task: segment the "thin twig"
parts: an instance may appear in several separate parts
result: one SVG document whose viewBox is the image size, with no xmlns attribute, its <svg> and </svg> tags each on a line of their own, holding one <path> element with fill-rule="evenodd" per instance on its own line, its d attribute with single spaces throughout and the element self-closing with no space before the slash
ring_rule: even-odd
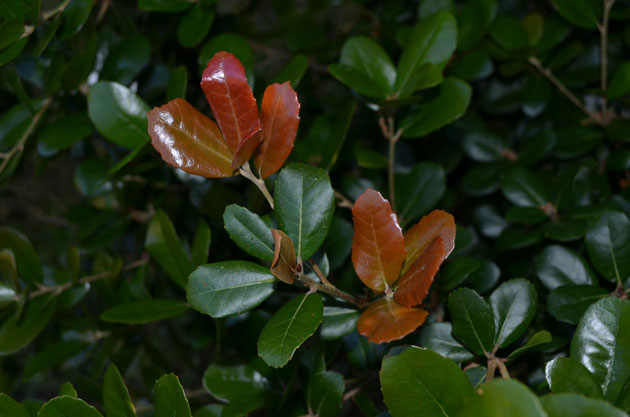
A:
<svg viewBox="0 0 630 417">
<path fill-rule="evenodd" d="M 336 190 L 334 192 L 335 197 L 337 201 L 337 206 L 344 208 L 350 209 L 350 211 L 353 207 L 354 203 L 340 192 Z"/>
<path fill-rule="evenodd" d="M 395 192 L 395 146 L 402 133 L 402 129 L 395 130 L 395 126 L 393 117 L 389 116 L 386 121 L 384 116 L 380 116 L 378 123 L 384 137 L 389 141 L 388 162 L 388 178 L 389 200 L 393 210 L 396 211 Z"/>
<path fill-rule="evenodd" d="M 334 287 L 334 286 L 327 278 L 323 273 L 317 264 L 317 263 L 310 259 L 309 262 L 311 267 L 315 273 L 324 285 Z"/>
<path fill-rule="evenodd" d="M 239 169 L 239 173 L 244 177 L 250 180 L 262 193 L 264 195 L 272 210 L 274 209 L 274 204 L 273 199 L 267 188 L 263 179 L 259 178 L 252 172 L 249 162 L 244 163 Z"/>
<path fill-rule="evenodd" d="M 9 163 L 12 158 L 15 154 L 24 150 L 25 143 L 33 132 L 39 121 L 48 108 L 52 102 L 52 99 L 49 97 L 44 100 L 42 106 L 38 112 L 32 118 L 30 123 L 25 131 L 16 144 L 7 152 L 2 155 L 3 159 L 0 165 L 0 173 L 3 173 L 6 167 Z"/>
<path fill-rule="evenodd" d="M 58 14 L 63 12 L 70 2 L 70 0 L 64 0 L 59 6 L 49 11 L 41 13 L 41 21 L 45 21 Z"/>
<path fill-rule="evenodd" d="M 362 300 L 350 294 L 343 291 L 332 285 L 331 286 L 327 286 L 310 278 L 301 272 L 296 279 L 311 289 L 336 297 L 340 298 L 346 301 L 359 307 L 364 307 L 370 303 L 366 300 Z"/>
<path fill-rule="evenodd" d="M 549 68 L 544 67 L 540 61 L 536 57 L 530 56 L 527 61 L 537 70 L 554 84 L 559 91 L 581 110 L 597 123 L 601 123 L 599 115 L 591 112 L 587 109 L 580 99 L 571 92 L 552 72 Z"/>
<path fill-rule="evenodd" d="M 87 276 L 80 279 L 76 282 L 68 282 L 60 285 L 50 286 L 42 286 L 37 290 L 30 293 L 29 298 L 33 298 L 47 293 L 51 293 L 58 295 L 78 284 L 83 284 L 111 277 L 112 271 L 105 271 L 103 272 Z M 140 267 L 149 263 L 148 258 L 141 258 L 122 267 L 122 271 L 129 271 Z"/>
</svg>

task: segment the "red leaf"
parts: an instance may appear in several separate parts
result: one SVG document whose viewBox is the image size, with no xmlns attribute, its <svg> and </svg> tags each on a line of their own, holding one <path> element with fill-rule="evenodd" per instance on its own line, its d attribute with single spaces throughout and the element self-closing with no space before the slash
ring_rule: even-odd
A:
<svg viewBox="0 0 630 417">
<path fill-rule="evenodd" d="M 255 140 L 254 134 L 262 129 L 258 116 L 258 109 L 251 89 L 248 84 L 243 65 L 235 56 L 230 53 L 222 51 L 215 54 L 204 71 L 202 77 L 201 86 L 211 107 L 215 118 L 226 140 L 228 146 L 232 152 L 236 152 L 239 147 L 243 147 L 243 142 L 251 139 Z M 243 153 L 239 159 L 248 160 L 251 155 Z M 248 146 L 245 150 L 253 152 L 256 147 Z"/>
<path fill-rule="evenodd" d="M 236 151 L 234 158 L 232 162 L 232 168 L 236 169 L 241 166 L 250 159 L 250 158 L 259 146 L 263 139 L 263 135 L 261 130 L 253 135 L 248 139 L 240 143 Z"/>
<path fill-rule="evenodd" d="M 400 305 L 387 297 L 383 297 L 370 305 L 360 316 L 357 323 L 357 328 L 360 334 L 367 337 L 372 343 L 381 343 L 390 341 L 400 339 L 412 332 L 418 327 L 423 324 L 428 314 L 426 310 L 415 308 L 408 308 Z"/>
<path fill-rule="evenodd" d="M 398 282 L 396 290 L 394 294 L 394 300 L 401 305 L 408 307 L 414 307 L 420 304 L 427 295 L 430 287 L 437 272 L 445 257 L 445 251 L 442 238 L 438 235 L 429 245 L 422 254 L 403 276 Z"/>
<path fill-rule="evenodd" d="M 439 236 L 442 238 L 444 247 L 444 259 L 451 253 L 455 245 L 456 227 L 453 216 L 445 211 L 439 210 L 434 210 L 425 216 L 415 225 L 405 233 L 404 237 L 406 252 L 406 257 L 405 264 L 402 271 L 404 275 L 422 254 L 423 252 L 434 239 Z"/>
<path fill-rule="evenodd" d="M 267 87 L 264 94 L 260 114 L 260 118 L 263 126 L 264 140 L 257 152 L 254 162 L 262 177 L 267 178 L 279 170 L 291 152 L 298 128 L 300 104 L 296 93 L 288 81 L 282 84 L 273 84 Z"/>
<path fill-rule="evenodd" d="M 184 99 L 177 98 L 160 107 L 153 108 L 147 115 L 148 119 L 148 132 L 151 137 L 152 145 L 161 155 L 164 161 L 189 173 L 206 177 L 228 177 L 234 175 L 231 165 L 233 157 L 232 152 L 228 148 L 218 127 L 214 122 L 199 112 Z"/>
<path fill-rule="evenodd" d="M 357 200 L 352 209 L 354 225 L 354 232 L 352 252 L 352 260 L 357 274 L 366 286 L 377 292 L 383 292 L 398 279 L 405 256 L 405 249 L 402 231 L 388 201 L 383 198 L 380 193 L 372 189 L 367 189 Z"/>
</svg>

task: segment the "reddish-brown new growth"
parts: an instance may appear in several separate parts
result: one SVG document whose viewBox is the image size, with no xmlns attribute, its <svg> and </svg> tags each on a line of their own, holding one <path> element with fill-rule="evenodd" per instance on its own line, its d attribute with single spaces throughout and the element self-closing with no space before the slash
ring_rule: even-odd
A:
<svg viewBox="0 0 630 417">
<path fill-rule="evenodd" d="M 210 105 L 215 118 L 221 130 L 229 148 L 234 152 L 251 138 L 256 139 L 254 135 L 262 129 L 258 116 L 258 109 L 251 89 L 248 84 L 243 65 L 233 54 L 223 51 L 216 54 L 209 62 L 202 76 L 201 86 Z M 248 160 L 251 154 L 243 155 L 241 159 Z M 256 147 L 246 147 L 253 152 Z"/>
<path fill-rule="evenodd" d="M 405 249 L 402 231 L 388 201 L 382 197 L 380 193 L 369 188 L 357 200 L 352 209 L 354 225 L 354 233 L 352 251 L 352 260 L 357 274 L 364 284 L 376 292 L 383 292 L 393 284 L 398 279 L 405 257 Z"/>
<path fill-rule="evenodd" d="M 408 308 L 400 305 L 393 300 L 387 297 L 383 297 L 370 305 L 361 315 L 357 323 L 357 328 L 360 334 L 367 337 L 372 343 L 382 343 L 399 339 L 414 331 L 418 327 L 423 324 L 428 314 L 426 310 L 415 308 Z"/>
<path fill-rule="evenodd" d="M 292 150 L 299 122 L 299 104 L 297 95 L 288 82 L 271 85 L 266 89 L 259 118 L 257 105 L 246 79 L 244 67 L 234 55 L 223 51 L 214 55 L 203 74 L 201 85 L 218 124 L 205 117 L 183 99 L 175 99 L 163 106 L 152 109 L 148 114 L 148 129 L 153 145 L 167 163 L 190 173 L 207 177 L 227 177 L 232 175 L 255 154 L 255 163 L 263 179 L 269 177 L 280 169 Z M 266 125 L 264 132 L 262 124 Z"/>
<path fill-rule="evenodd" d="M 456 227 L 452 215 L 440 210 L 435 210 L 424 217 L 403 236 L 396 217 L 387 201 L 376 190 L 368 189 L 358 198 L 353 207 L 354 234 L 352 253 L 352 258 L 356 273 L 364 284 L 376 292 L 385 292 L 384 296 L 375 301 L 360 316 L 357 327 L 360 333 L 376 344 L 402 338 L 413 331 L 424 322 L 428 312 L 415 307 L 421 304 L 427 295 L 435 275 L 443 261 L 454 248 Z M 386 290 L 397 282 L 392 293 Z"/>
<path fill-rule="evenodd" d="M 163 106 L 154 108 L 147 113 L 149 130 L 152 144 L 166 162 L 189 173 L 206 177 L 228 177 L 233 175 L 231 164 L 233 156 L 225 143 L 217 125 L 193 107 L 185 99 L 175 99 Z"/>
<path fill-rule="evenodd" d="M 296 92 L 292 88 L 289 82 L 281 84 L 276 83 L 267 87 L 263 97 L 260 116 L 264 131 L 264 141 L 257 151 L 254 159 L 254 163 L 262 178 L 267 178 L 280 169 L 292 150 L 300 119 L 299 115 L 300 105 Z"/>
</svg>

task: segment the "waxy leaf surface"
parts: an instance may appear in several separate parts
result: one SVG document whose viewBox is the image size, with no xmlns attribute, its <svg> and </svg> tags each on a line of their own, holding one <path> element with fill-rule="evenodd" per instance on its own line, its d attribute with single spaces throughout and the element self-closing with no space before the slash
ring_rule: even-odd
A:
<svg viewBox="0 0 630 417">
<path fill-rule="evenodd" d="M 274 240 L 274 255 L 270 269 L 274 276 L 280 280 L 288 284 L 292 284 L 294 281 L 295 270 L 297 262 L 294 246 L 289 236 L 280 230 L 272 229 L 272 233 Z"/>
<path fill-rule="evenodd" d="M 64 395 L 52 399 L 42 406 L 37 415 L 39 417 L 74 417 L 78 416 L 85 417 L 103 417 L 101 413 L 94 407 L 88 404 L 83 400 Z"/>
<path fill-rule="evenodd" d="M 567 392 L 571 392 L 581 394 L 593 398 L 598 398 L 603 399 L 603 393 L 598 380 L 586 367 L 579 362 L 571 358 L 558 357 L 547 363 L 545 367 L 545 374 L 550 390 L 555 394 Z"/>
<path fill-rule="evenodd" d="M 254 136 L 261 128 L 258 116 L 258 109 L 251 89 L 247 81 L 243 65 L 233 54 L 221 51 L 215 54 L 204 71 L 202 77 L 201 86 L 210 105 L 215 118 L 230 150 L 234 153 L 246 140 L 260 140 Z M 249 159 L 249 155 L 242 155 L 245 161 Z"/>
<path fill-rule="evenodd" d="M 154 108 L 148 113 L 149 129 L 152 144 L 161 155 L 164 161 L 189 173 L 211 178 L 228 177 L 233 175 L 232 163 L 233 153 L 226 144 L 220 131 L 214 122 L 199 112 L 184 99 L 175 99 L 163 106 Z"/>
<path fill-rule="evenodd" d="M 192 417 L 190 407 L 183 388 L 177 376 L 171 373 L 163 376 L 157 380 L 154 386 L 155 402 L 155 417 Z"/>
<path fill-rule="evenodd" d="M 367 337 L 372 343 L 382 343 L 400 339 L 412 332 L 418 327 L 423 324 L 428 314 L 426 310 L 415 308 L 404 307 L 393 300 L 383 297 L 370 305 L 360 316 L 357 324 L 357 328 L 360 334 Z"/>
<path fill-rule="evenodd" d="M 288 81 L 282 84 L 273 84 L 267 87 L 264 94 L 260 114 L 260 119 L 262 123 L 264 140 L 256 153 L 254 161 L 256 167 L 259 171 L 262 178 L 267 178 L 279 170 L 291 152 L 296 136 L 300 118 L 299 117 L 300 104 L 296 93 Z"/>
<path fill-rule="evenodd" d="M 444 249 L 444 258 L 448 257 L 455 245 L 456 226 L 452 215 L 442 210 L 435 210 L 420 219 L 420 221 L 404 234 L 404 241 L 406 252 L 405 264 L 403 268 L 403 275 L 409 269 L 422 254 L 433 240 L 439 236 L 442 238 Z"/>
<path fill-rule="evenodd" d="M 281 367 L 287 364 L 299 346 L 314 333 L 322 321 L 323 311 L 323 303 L 319 294 L 309 294 L 296 297 L 283 306 L 267 323 L 261 332 L 258 342 L 258 353 L 270 367 Z"/>
<path fill-rule="evenodd" d="M 365 285 L 374 291 L 381 292 L 395 283 L 398 278 L 405 256 L 405 248 L 402 231 L 388 201 L 383 198 L 380 193 L 369 188 L 357 199 L 352 209 L 354 225 L 354 232 L 352 252 L 352 259 L 356 273 Z"/>
<path fill-rule="evenodd" d="M 394 300 L 400 304 L 409 307 L 413 307 L 419 305 L 427 295 L 435 275 L 444 259 L 444 246 L 442 238 L 439 236 L 433 240 L 422 254 L 411 267 L 402 277 L 399 281 L 394 296 Z"/>
<path fill-rule="evenodd" d="M 246 208 L 233 204 L 226 207 L 223 217 L 224 227 L 232 240 L 242 249 L 251 255 L 263 260 L 272 261 L 274 254 L 274 242 L 271 230 L 262 220 L 257 214 L 251 212 Z"/>
<path fill-rule="evenodd" d="M 136 417 L 135 408 L 129 394 L 128 390 L 118 369 L 114 363 L 111 363 L 105 373 L 103 385 L 103 404 L 105 411 L 106 417 Z"/>
</svg>

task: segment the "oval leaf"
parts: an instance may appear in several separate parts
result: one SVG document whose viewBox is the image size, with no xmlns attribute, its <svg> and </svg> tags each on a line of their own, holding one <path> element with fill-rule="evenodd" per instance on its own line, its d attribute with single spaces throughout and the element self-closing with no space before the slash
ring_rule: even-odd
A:
<svg viewBox="0 0 630 417">
<path fill-rule="evenodd" d="M 491 352 L 494 344 L 495 336 L 495 325 L 492 310 L 485 300 L 474 291 L 466 288 L 462 288 L 450 293 L 448 300 L 448 308 L 452 317 L 453 329 L 453 334 L 460 340 L 470 349 L 477 354 L 482 354 Z"/>
<path fill-rule="evenodd" d="M 399 304 L 387 297 L 383 297 L 372 303 L 361 315 L 357 323 L 357 328 L 360 334 L 366 337 L 373 343 L 382 343 L 400 339 L 412 332 L 417 328 L 424 323 L 428 315 L 427 311 L 422 309 L 405 307 Z"/>
<path fill-rule="evenodd" d="M 145 102 L 125 86 L 114 82 L 100 81 L 89 87 L 87 103 L 89 117 L 99 132 L 106 138 L 116 144 L 129 148 L 135 148 L 150 140 L 147 131 L 147 113 L 150 108 Z"/>
<path fill-rule="evenodd" d="M 614 297 L 607 297 L 590 306 L 582 318 L 576 330 L 571 343 L 571 357 L 584 365 L 600 382 L 605 399 L 613 403 L 617 400 L 625 382 L 630 378 L 630 316 L 630 301 L 624 301 Z"/>
<path fill-rule="evenodd" d="M 22 312 L 17 312 L 4 321 L 0 330 L 0 356 L 8 355 L 18 351 L 28 345 L 46 326 L 52 317 L 55 310 L 57 298 L 47 294 L 32 299 L 28 301 Z"/>
<path fill-rule="evenodd" d="M 190 275 L 186 289 L 188 301 L 193 308 L 203 313 L 216 318 L 234 314 L 239 314 L 257 306 L 272 294 L 274 287 L 275 278 L 267 269 L 262 266 L 243 261 L 229 261 L 203 265 L 199 267 Z"/>
<path fill-rule="evenodd" d="M 592 373 L 579 362 L 570 358 L 555 358 L 546 364 L 545 369 L 545 374 L 547 382 L 551 391 L 556 394 L 569 392 L 581 394 L 593 398 L 598 398 L 603 399 L 603 393 L 599 382 Z"/>
<path fill-rule="evenodd" d="M 523 384 L 513 379 L 497 379 L 477 389 L 479 395 L 474 396 L 471 401 L 467 402 L 458 415 L 460 417 L 477 417 L 481 416 L 488 417 L 547 417 L 547 416 L 540 402 L 534 393 Z"/>
<path fill-rule="evenodd" d="M 156 381 L 154 388 L 155 400 L 155 417 L 192 417 L 188 401 L 183 388 L 177 376 L 171 373 L 164 375 Z"/>
<path fill-rule="evenodd" d="M 283 169 L 278 176 L 275 186 L 274 197 L 275 213 L 280 227 L 291 239 L 295 246 L 298 259 L 309 259 L 323 243 L 325 239 L 334 214 L 334 194 L 329 178 L 323 169 L 303 164 L 292 164 Z"/>
<path fill-rule="evenodd" d="M 232 167 L 233 152 L 228 148 L 220 131 L 215 123 L 195 109 L 185 99 L 177 98 L 160 107 L 153 108 L 148 114 L 149 132 L 152 144 L 161 155 L 164 161 L 191 174 L 212 178 L 227 177 L 234 175 Z"/>
<path fill-rule="evenodd" d="M 407 271 L 398 282 L 394 294 L 394 300 L 403 306 L 412 307 L 419 305 L 427 295 L 430 287 L 433 282 L 434 277 L 443 261 L 445 251 L 442 238 L 438 236 L 426 249 L 413 265 Z"/>
<path fill-rule="evenodd" d="M 582 257 L 572 250 L 558 245 L 552 245 L 545 248 L 540 254 L 537 260 L 536 265 L 537 274 L 542 283 L 548 290 L 552 290 L 558 287 L 566 285 L 597 285 L 597 279 L 588 265 Z"/>
<path fill-rule="evenodd" d="M 540 400 L 546 412 L 548 417 L 563 417 L 567 416 L 576 417 L 627 417 L 627 414 L 621 410 L 602 400 L 587 398 L 577 394 L 566 393 L 557 395 L 552 394 L 541 397 Z"/>
<path fill-rule="evenodd" d="M 258 342 L 258 353 L 269 366 L 276 368 L 284 366 L 288 363 L 299 346 L 314 333 L 322 321 L 323 311 L 323 303 L 321 298 L 317 293 L 294 298 L 273 315 L 262 330 Z"/>
<path fill-rule="evenodd" d="M 357 199 L 352 209 L 354 228 L 354 233 L 352 251 L 352 259 L 356 273 L 364 284 L 371 289 L 378 292 L 383 292 L 395 283 L 399 276 L 405 257 L 405 246 L 402 231 L 388 201 L 383 198 L 380 193 L 372 189 L 368 189 Z"/>
<path fill-rule="evenodd" d="M 495 344 L 502 348 L 509 345 L 521 336 L 527 328 L 534 317 L 537 307 L 537 294 L 533 285 L 528 281 L 524 279 L 513 279 L 502 284 L 492 293 L 489 299 L 493 313 L 496 331 Z"/>
<path fill-rule="evenodd" d="M 242 398 L 253 397 L 263 394 L 270 389 L 270 383 L 264 376 L 248 365 L 226 366 L 222 366 L 211 364 L 205 371 L 203 377 L 203 386 L 208 392 L 218 400 L 230 402 L 238 400 Z"/>
<path fill-rule="evenodd" d="M 453 216 L 445 211 L 439 210 L 435 210 L 420 219 L 420 221 L 404 234 L 404 241 L 406 253 L 405 263 L 402 272 L 404 275 L 422 254 L 433 240 L 437 237 L 441 237 L 444 247 L 444 259 L 452 252 L 455 245 L 456 227 Z"/>
<path fill-rule="evenodd" d="M 254 135 L 262 129 L 258 116 L 258 109 L 251 89 L 247 81 L 244 68 L 240 61 L 233 54 L 223 51 L 215 54 L 208 64 L 202 75 L 201 86 L 209 103 L 229 149 L 234 152 L 248 140 L 258 140 Z M 251 154 L 242 156 L 243 162 L 247 161 Z"/>
<path fill-rule="evenodd" d="M 340 338 L 350 333 L 356 329 L 357 321 L 359 317 L 359 311 L 354 309 L 330 306 L 325 306 L 323 312 L 323 318 L 320 330 L 322 339 L 327 340 L 331 340 Z"/>
<path fill-rule="evenodd" d="M 150 299 L 146 300 L 138 300 L 117 305 L 104 311 L 100 317 L 104 322 L 134 324 L 140 324 L 153 322 L 162 320 L 179 315 L 187 311 L 189 307 L 187 303 L 179 300 L 163 299 Z"/>
<path fill-rule="evenodd" d="M 67 396 L 60 396 L 53 399 L 44 404 L 37 414 L 38 417 L 74 417 L 78 416 L 85 417 L 104 417 L 97 409 L 80 399 Z"/>
<path fill-rule="evenodd" d="M 37 253 L 26 237 L 14 229 L 9 227 L 0 227 L 0 250 L 7 249 L 11 250 L 17 268 L 18 278 L 31 285 L 36 285 L 42 282 L 43 278 L 43 269 Z"/>
<path fill-rule="evenodd" d="M 263 260 L 271 261 L 274 256 L 274 242 L 272 233 L 270 228 L 261 220 L 259 216 L 251 212 L 246 208 L 233 204 L 226 207 L 223 217 L 224 226 L 230 237 L 239 247 L 249 254 Z"/>
<path fill-rule="evenodd" d="M 296 136 L 300 118 L 299 116 L 300 104 L 296 93 L 288 81 L 282 84 L 273 84 L 267 87 L 263 97 L 260 115 L 263 131 L 264 140 L 256 152 L 254 163 L 262 178 L 266 178 L 279 171 L 291 152 Z"/>
<path fill-rule="evenodd" d="M 414 416 L 433 417 L 442 417 L 455 416 L 466 400 L 474 393 L 472 384 L 456 363 L 430 350 L 411 346 L 399 355 L 385 357 L 382 364 L 380 375 L 381 386 L 385 403 L 392 417 Z"/>
<path fill-rule="evenodd" d="M 135 417 L 136 415 L 135 408 L 132 402 L 127 388 L 124 383 L 123 379 L 116 365 L 112 363 L 108 368 L 105 374 L 103 385 L 103 401 L 106 417 Z"/>
<path fill-rule="evenodd" d="M 419 345 L 426 348 L 454 361 L 459 363 L 469 361 L 475 356 L 456 340 L 452 337 L 452 323 L 444 322 L 430 324 L 424 327 L 420 334 L 419 341 Z"/>
<path fill-rule="evenodd" d="M 322 371 L 312 375 L 307 394 L 307 404 L 310 410 L 318 417 L 337 417 L 341 411 L 342 399 L 345 389 L 345 384 L 343 375 L 333 371 Z"/>
<path fill-rule="evenodd" d="M 446 175 L 444 170 L 441 165 L 430 162 L 424 162 L 414 166 L 410 172 L 406 174 L 396 176 L 396 192 L 397 210 L 400 217 L 400 221 L 404 228 L 407 220 L 415 219 L 428 213 L 428 211 L 434 207 L 442 197 L 446 188 Z"/>
<path fill-rule="evenodd" d="M 584 313 L 590 305 L 600 299 L 609 295 L 609 292 L 605 289 L 600 287 L 589 285 L 569 285 L 555 288 L 548 294 L 547 303 L 548 310 L 551 315 L 558 320 L 573 324 L 577 324 Z"/>
<path fill-rule="evenodd" d="M 341 64 L 352 68 L 366 75 L 372 83 L 379 87 L 377 92 L 382 91 L 386 93 L 391 93 L 396 77 L 396 71 L 390 58 L 381 46 L 372 39 L 362 36 L 356 36 L 348 39 L 344 44 L 341 51 L 340 62 Z"/>
<path fill-rule="evenodd" d="M 606 211 L 600 216 L 599 220 L 588 229 L 585 240 L 586 245 L 592 262 L 598 272 L 611 281 L 621 282 L 630 276 L 630 221 L 622 212 Z"/>
</svg>

